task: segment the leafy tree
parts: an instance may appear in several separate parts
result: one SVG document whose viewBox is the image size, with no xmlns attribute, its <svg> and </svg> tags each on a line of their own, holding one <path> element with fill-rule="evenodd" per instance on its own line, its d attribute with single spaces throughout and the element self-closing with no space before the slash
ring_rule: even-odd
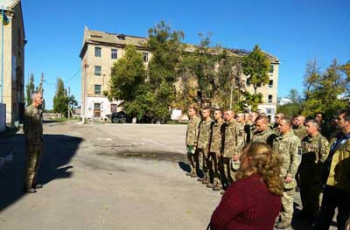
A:
<svg viewBox="0 0 350 230">
<path fill-rule="evenodd" d="M 35 90 L 34 79 L 34 75 L 32 74 L 31 73 L 30 78 L 28 84 L 26 86 L 26 98 L 27 106 L 31 105 L 32 103 L 32 94 Z"/>
<path fill-rule="evenodd" d="M 181 31 L 172 31 L 170 27 L 162 21 L 153 28 L 149 29 L 148 33 L 149 33 L 147 45 L 153 56 L 148 65 L 148 81 L 150 90 L 155 93 L 153 105 L 148 110 L 152 110 L 157 118 L 167 118 L 169 115 L 169 109 L 174 103 L 176 91 L 175 90 L 174 84 L 177 78 L 177 67 L 180 62 L 183 51 L 182 42 L 185 34 Z"/>
<path fill-rule="evenodd" d="M 68 104 L 70 108 L 71 111 L 74 111 L 76 106 L 78 106 L 78 104 L 77 100 L 76 100 L 74 95 L 70 95 L 68 98 Z"/>
<path fill-rule="evenodd" d="M 190 98 L 193 99 L 187 103 L 189 104 L 192 102 L 197 101 L 200 106 L 204 103 L 209 104 L 222 104 L 223 102 L 218 99 L 219 83 L 216 69 L 219 59 L 219 53 L 223 50 L 219 47 L 210 48 L 210 38 L 211 34 L 203 35 L 204 34 L 199 34 L 201 40 L 199 46 L 190 46 L 186 48 L 191 51 L 184 53 L 182 61 L 179 69 L 184 69 L 186 74 L 187 75 L 180 75 L 183 80 L 189 76 L 193 76 L 196 82 L 195 87 L 191 86 L 191 93 Z M 187 81 L 182 81 L 185 83 Z"/>
<path fill-rule="evenodd" d="M 297 90 L 295 89 L 291 89 L 289 94 L 288 97 L 291 101 L 290 103 L 283 105 L 278 106 L 277 111 L 279 113 L 281 112 L 285 114 L 289 117 L 294 117 L 292 116 L 300 114 L 302 106 L 303 100 L 302 102 L 301 96 Z"/>
<path fill-rule="evenodd" d="M 115 99 L 120 99 L 124 100 L 124 104 L 125 108 L 130 114 L 134 114 L 140 118 L 152 103 L 154 97 L 148 93 L 152 92 L 146 80 L 147 76 L 142 56 L 133 45 L 127 45 L 125 51 L 125 55 L 116 62 L 114 64 L 112 68 L 111 79 L 110 83 L 111 85 L 111 90 L 107 94 L 110 100 Z"/>
<path fill-rule="evenodd" d="M 349 82 L 350 82 L 350 61 L 347 62 L 347 63 L 342 66 L 341 65 L 341 69 L 346 75 L 346 81 Z M 346 89 L 346 91 L 347 97 L 350 98 L 350 90 L 348 86 Z"/>
<path fill-rule="evenodd" d="M 257 94 L 257 89 L 262 86 L 268 83 L 269 79 L 268 72 L 270 68 L 270 62 L 264 52 L 262 52 L 258 45 L 256 45 L 251 53 L 243 58 L 242 61 L 243 73 L 247 76 L 248 76 L 247 80 L 248 84 L 254 85 L 253 86 L 254 90 L 254 94 Z"/>
<path fill-rule="evenodd" d="M 57 82 L 56 91 L 55 95 L 53 99 L 53 108 L 56 113 L 60 113 L 62 115 L 66 116 L 68 112 L 68 104 L 69 100 L 66 94 L 66 91 L 64 87 L 64 83 L 62 79 L 61 78 L 57 78 Z"/>
<path fill-rule="evenodd" d="M 317 62 L 315 58 L 307 63 L 305 76 L 304 77 L 304 84 L 305 88 L 304 92 L 305 96 L 305 100 L 309 100 L 310 97 L 313 91 L 317 88 L 317 84 L 320 82 L 321 78 L 320 70 L 317 64 Z"/>
<path fill-rule="evenodd" d="M 244 96 L 245 86 L 241 79 L 242 69 L 241 71 L 240 59 L 229 54 L 229 53 L 226 49 L 222 49 L 222 52 L 218 55 L 218 59 L 216 77 L 217 82 L 214 89 L 214 99 L 221 108 L 231 108 L 235 110 L 242 110 L 241 98 Z"/>
<path fill-rule="evenodd" d="M 137 95 L 136 94 L 138 88 L 145 83 L 146 75 L 145 67 L 143 61 L 141 53 L 137 52 L 136 48 L 131 45 L 127 45 L 125 51 L 125 55 L 116 62 L 114 64 L 111 71 L 111 86 L 110 97 L 118 99 L 123 99 L 127 103 L 133 101 Z"/>
<path fill-rule="evenodd" d="M 252 111 L 256 111 L 258 107 L 258 106 L 262 101 L 263 95 L 261 93 L 253 94 L 252 94 L 247 91 L 246 91 L 244 95 L 246 99 L 241 102 L 241 107 L 245 107 L 250 104 Z"/>
<path fill-rule="evenodd" d="M 345 108 L 347 102 L 341 97 L 344 97 L 347 89 L 349 88 L 349 79 L 345 76 L 344 71 L 335 59 L 323 74 L 306 74 L 305 82 L 312 82 L 312 87 L 306 84 L 307 89 L 305 91 L 305 102 L 303 103 L 303 107 L 302 114 L 307 116 L 312 115 L 317 111 L 321 111 L 325 113 L 327 117 L 332 116 L 341 108 Z M 309 68 L 307 66 L 307 73 Z"/>
</svg>

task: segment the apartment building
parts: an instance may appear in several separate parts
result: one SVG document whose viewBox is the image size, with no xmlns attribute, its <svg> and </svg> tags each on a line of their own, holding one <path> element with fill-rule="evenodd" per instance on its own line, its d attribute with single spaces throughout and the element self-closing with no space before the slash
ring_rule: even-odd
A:
<svg viewBox="0 0 350 230">
<path fill-rule="evenodd" d="M 2 102 L 6 105 L 6 123 L 12 125 L 21 119 L 24 113 L 25 106 L 24 87 L 24 68 L 25 46 L 26 42 L 25 37 L 24 23 L 23 19 L 21 1 L 19 0 L 2 0 L 3 12 L 8 20 L 7 25 L 0 24 L 4 27 L 0 31 L 0 42 L 1 46 L 0 48 L 2 57 L 1 66 L 2 66 L 0 76 L 3 76 L 4 88 L 3 86 L 1 97 Z"/>
<path fill-rule="evenodd" d="M 113 63 L 125 54 L 125 49 L 126 45 L 134 45 L 138 51 L 142 53 L 145 65 L 146 67 L 152 55 L 147 49 L 145 45 L 147 41 L 145 38 L 133 36 L 129 36 L 122 34 L 115 34 L 92 30 L 85 27 L 84 32 L 83 46 L 80 53 L 80 56 L 83 68 L 82 75 L 82 102 L 81 113 L 84 118 L 103 118 L 107 115 L 113 112 L 117 112 L 120 108 L 121 101 L 115 100 L 110 102 L 103 92 L 110 89 L 111 70 Z"/>
<path fill-rule="evenodd" d="M 142 53 L 145 65 L 146 67 L 153 54 L 146 48 L 147 39 L 142 37 L 138 37 L 121 34 L 116 34 L 92 30 L 85 27 L 84 34 L 83 46 L 80 53 L 81 62 L 84 69 L 82 73 L 82 116 L 89 118 L 101 118 L 113 112 L 118 110 L 121 101 L 110 101 L 103 95 L 103 91 L 109 90 L 109 86 L 112 64 L 125 54 L 125 46 L 131 44 L 135 46 L 138 51 Z M 280 63 L 277 58 L 265 52 L 271 63 L 271 67 L 269 73 L 269 83 L 258 89 L 258 92 L 263 94 L 263 103 L 258 108 L 260 112 L 264 112 L 271 117 L 275 116 L 277 101 L 277 89 L 279 65 Z M 230 49 L 232 55 L 241 57 L 249 53 L 243 50 Z M 254 93 L 253 86 L 247 86 L 247 91 Z M 242 79 L 246 79 L 246 76 L 242 75 Z M 187 51 L 191 52 L 191 47 Z"/>
</svg>

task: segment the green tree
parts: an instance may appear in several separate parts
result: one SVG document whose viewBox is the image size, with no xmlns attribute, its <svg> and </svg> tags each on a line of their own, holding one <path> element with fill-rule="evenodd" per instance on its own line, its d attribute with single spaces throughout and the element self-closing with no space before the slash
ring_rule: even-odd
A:
<svg viewBox="0 0 350 230">
<path fill-rule="evenodd" d="M 263 102 L 262 101 L 263 95 L 261 94 L 262 93 L 252 94 L 247 91 L 246 91 L 244 95 L 245 99 L 240 103 L 241 105 L 241 107 L 245 107 L 250 104 L 252 111 L 257 111 L 258 105 Z"/>
<path fill-rule="evenodd" d="M 125 51 L 125 55 L 116 62 L 114 64 L 111 71 L 111 86 L 110 97 L 117 99 L 123 99 L 127 103 L 132 101 L 135 99 L 137 90 L 139 86 L 145 84 L 146 74 L 145 67 L 143 61 L 141 53 L 137 52 L 136 48 L 131 45 L 127 45 Z"/>
<path fill-rule="evenodd" d="M 317 87 L 321 79 L 321 76 L 320 69 L 317 64 L 317 60 L 315 59 L 308 61 L 306 68 L 306 72 L 304 78 L 304 85 L 305 87 L 304 92 L 305 96 L 305 100 L 309 100 L 313 93 Z"/>
<path fill-rule="evenodd" d="M 217 103 L 219 107 L 224 108 L 231 108 L 235 110 L 242 110 L 241 98 L 244 94 L 245 88 L 243 83 L 241 77 L 242 72 L 240 62 L 240 58 L 230 55 L 228 50 L 222 49 L 218 56 L 218 60 L 217 65 L 218 65 L 216 73 L 216 78 L 217 83 L 214 88 L 214 99 Z"/>
<path fill-rule="evenodd" d="M 270 62 L 268 58 L 265 54 L 266 53 L 262 52 L 258 45 L 256 45 L 251 53 L 246 56 L 242 58 L 242 62 L 243 72 L 248 78 L 247 79 L 248 84 L 254 85 L 253 86 L 254 90 L 254 94 L 257 94 L 257 89 L 262 86 L 268 83 L 269 79 L 268 72 L 270 68 Z"/>
<path fill-rule="evenodd" d="M 61 78 L 57 78 L 56 92 L 54 97 L 53 100 L 53 108 L 56 113 L 60 113 L 62 115 L 67 116 L 68 112 L 68 104 L 69 100 L 66 94 L 66 91 L 64 87 L 64 83 L 62 79 Z"/>
<path fill-rule="evenodd" d="M 292 117 L 295 115 L 296 115 L 300 114 L 301 110 L 301 109 L 303 106 L 303 99 L 302 101 L 301 96 L 299 93 L 296 89 L 291 89 L 289 94 L 288 97 L 291 101 L 291 102 L 284 105 L 282 105 L 278 106 L 277 111 L 279 113 L 281 112 L 287 115 L 287 117 Z"/>
<path fill-rule="evenodd" d="M 78 103 L 77 100 L 76 100 L 74 95 L 70 95 L 68 98 L 68 104 L 71 111 L 74 111 L 76 107 L 77 105 L 78 107 Z"/>
<path fill-rule="evenodd" d="M 349 88 L 349 81 L 344 72 L 341 65 L 338 64 L 337 60 L 334 60 L 324 73 L 314 75 L 306 74 L 305 82 L 309 82 L 313 81 L 312 86 L 306 85 L 308 87 L 305 91 L 305 100 L 303 104 L 303 109 L 301 113 L 307 116 L 312 115 L 317 111 L 321 111 L 325 113 L 327 117 L 332 116 L 340 109 L 346 107 L 346 101 L 341 97 L 344 97 L 347 89 Z M 307 68 L 307 74 L 308 72 L 308 66 Z"/>
<path fill-rule="evenodd" d="M 211 42 L 211 35 L 210 33 L 206 35 L 199 34 L 200 40 L 200 44 L 196 46 L 188 46 L 186 50 L 190 50 L 189 52 L 185 52 L 181 64 L 181 68 L 184 68 L 189 76 L 194 76 L 197 84 L 195 92 L 191 91 L 192 93 L 192 97 L 195 96 L 195 99 L 200 106 L 204 103 L 209 104 L 213 103 L 218 104 L 223 103 L 219 100 L 217 100 L 219 87 L 219 82 L 217 74 L 216 67 L 220 58 L 218 54 L 222 51 L 220 47 L 216 47 L 212 48 L 209 46 Z M 193 85 L 191 88 L 193 89 Z"/>
<path fill-rule="evenodd" d="M 177 78 L 177 66 L 179 65 L 183 51 L 182 41 L 184 37 L 184 33 L 181 31 L 172 31 L 170 27 L 164 22 L 162 21 L 153 28 L 149 29 L 148 33 L 149 35 L 147 44 L 148 48 L 152 53 L 152 58 L 149 63 L 148 68 L 148 85 L 151 90 L 155 94 L 153 103 L 149 110 L 152 110 L 157 118 L 168 118 L 170 109 L 174 103 L 176 92 L 174 85 Z"/>
<path fill-rule="evenodd" d="M 347 62 L 347 63 L 342 66 L 341 65 L 341 70 L 345 73 L 346 77 L 346 81 L 349 82 L 350 82 L 350 61 Z M 346 89 L 347 92 L 346 93 L 348 98 L 350 98 L 350 90 L 348 86 Z"/>
<path fill-rule="evenodd" d="M 34 75 L 32 74 L 31 73 L 28 84 L 26 86 L 26 98 L 27 106 L 31 105 L 32 103 L 32 94 L 35 90 L 34 79 Z"/>
<path fill-rule="evenodd" d="M 136 48 L 132 45 L 128 45 L 125 50 L 125 55 L 116 62 L 114 64 L 111 71 L 111 82 L 110 80 L 111 90 L 108 92 L 106 92 L 110 100 L 115 99 L 120 99 L 124 100 L 124 104 L 125 108 L 130 114 L 134 114 L 140 118 L 150 105 L 152 105 L 153 97 L 147 92 L 152 92 L 146 79 L 147 75 L 141 53 L 137 52 Z M 147 95 L 147 98 L 144 97 Z"/>
</svg>

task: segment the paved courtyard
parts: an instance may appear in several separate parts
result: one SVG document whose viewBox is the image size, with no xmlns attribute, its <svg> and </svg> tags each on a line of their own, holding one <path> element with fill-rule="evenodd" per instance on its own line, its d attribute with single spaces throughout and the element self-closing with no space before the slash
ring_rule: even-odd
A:
<svg viewBox="0 0 350 230">
<path fill-rule="evenodd" d="M 66 229 L 92 230 L 99 229 L 103 230 L 128 229 L 205 229 L 215 208 L 221 199 L 221 195 L 207 188 L 192 178 L 185 176 L 188 167 L 184 149 L 186 125 L 178 125 L 104 124 L 97 123 L 81 125 L 74 121 L 60 123 L 54 122 L 48 122 L 44 124 L 45 148 L 39 173 L 40 182 L 44 183 L 44 188 L 33 194 L 23 194 L 21 190 L 24 167 L 24 154 L 25 149 L 23 135 L 0 137 L 0 151 L 8 151 L 8 147 L 15 152 L 13 161 L 0 169 L 0 230 L 24 229 L 32 230 L 45 229 L 57 230 Z M 293 225 L 295 229 L 307 229 L 306 224 L 297 220 Z M 299 194 L 296 194 L 296 214 L 300 208 Z"/>
</svg>

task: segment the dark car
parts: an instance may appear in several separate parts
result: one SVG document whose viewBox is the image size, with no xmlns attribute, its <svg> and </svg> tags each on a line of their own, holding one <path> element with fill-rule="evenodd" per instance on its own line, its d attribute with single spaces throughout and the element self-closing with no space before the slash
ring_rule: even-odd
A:
<svg viewBox="0 0 350 230">
<path fill-rule="evenodd" d="M 126 123 L 128 119 L 127 118 L 127 114 L 123 111 L 119 111 L 121 112 L 116 112 L 112 113 L 111 119 L 112 123 Z"/>
</svg>

